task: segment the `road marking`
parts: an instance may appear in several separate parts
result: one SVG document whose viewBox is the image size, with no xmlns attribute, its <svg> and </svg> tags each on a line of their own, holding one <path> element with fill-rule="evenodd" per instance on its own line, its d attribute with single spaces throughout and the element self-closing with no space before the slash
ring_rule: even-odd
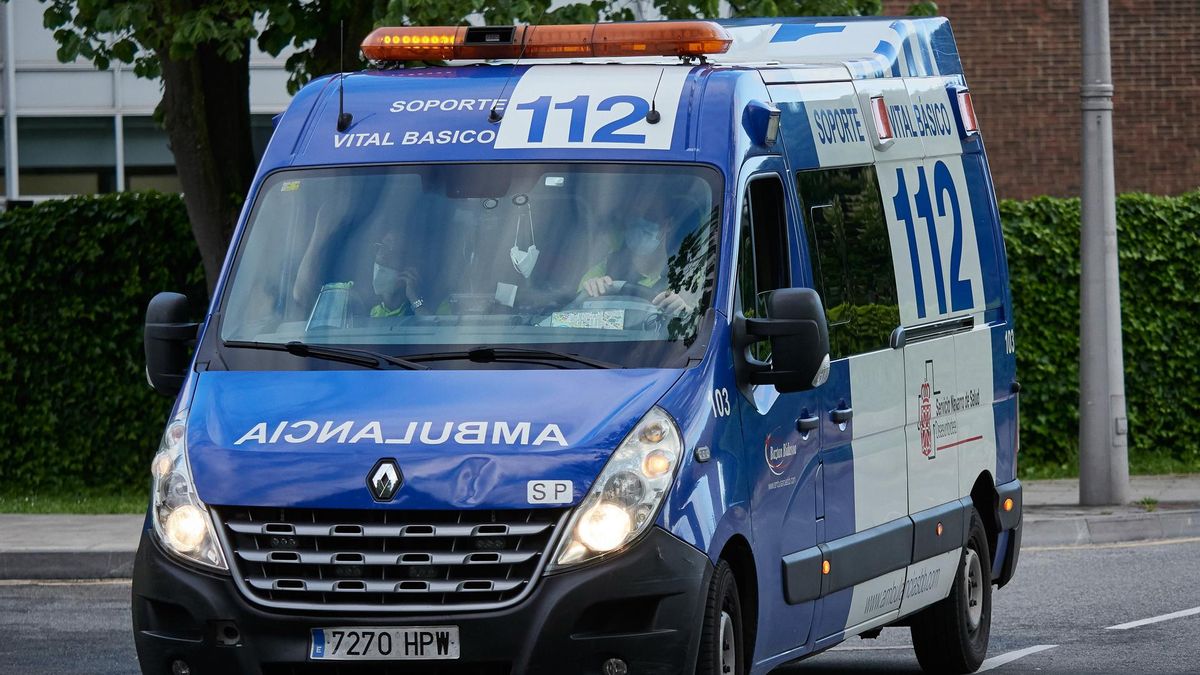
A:
<svg viewBox="0 0 1200 675">
<path fill-rule="evenodd" d="M 1166 539 L 1150 540 L 1131 542 L 1122 542 L 1103 544 L 1091 544 L 1044 546 L 1021 546 L 1021 553 L 1034 552 L 1076 550 L 1136 548 L 1142 547 L 1187 544 L 1200 542 L 1200 537 L 1188 537 L 1190 538 Z"/>
<path fill-rule="evenodd" d="M 1126 630 L 1142 626 L 1194 615 L 1200 614 L 1200 607 L 1193 608 L 1179 611 L 1144 619 L 1107 627 L 1106 630 Z"/>
<path fill-rule="evenodd" d="M 1027 648 L 1010 652 L 986 659 L 976 672 L 981 672 L 993 669 L 1012 662 L 1027 656 L 1054 648 L 1058 645 L 1036 645 Z"/>
</svg>

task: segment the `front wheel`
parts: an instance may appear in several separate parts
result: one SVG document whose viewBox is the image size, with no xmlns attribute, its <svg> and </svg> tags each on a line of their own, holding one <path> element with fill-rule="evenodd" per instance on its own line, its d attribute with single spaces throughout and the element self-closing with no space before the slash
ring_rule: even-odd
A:
<svg viewBox="0 0 1200 675">
<path fill-rule="evenodd" d="M 950 594 L 947 598 L 927 608 L 914 617 L 911 627 L 911 634 L 917 658 L 923 670 L 930 673 L 971 673 L 978 669 L 985 659 L 990 635 L 992 582 L 991 575 L 991 560 L 987 536 L 979 514 L 972 508 L 969 537 L 961 556 L 955 581 Z"/>
<path fill-rule="evenodd" d="M 741 607 L 735 578 L 728 563 L 722 560 L 717 565 L 710 584 L 702 626 L 699 652 L 696 671 L 697 675 L 744 675 L 744 661 Z"/>
</svg>

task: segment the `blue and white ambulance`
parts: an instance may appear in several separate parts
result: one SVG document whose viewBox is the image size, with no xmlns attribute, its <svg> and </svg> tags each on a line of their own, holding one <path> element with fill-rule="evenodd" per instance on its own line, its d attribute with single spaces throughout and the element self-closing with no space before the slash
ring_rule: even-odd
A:
<svg viewBox="0 0 1200 675">
<path fill-rule="evenodd" d="M 133 581 L 133 621 L 140 664 L 146 673 L 703 673 L 760 673 L 886 626 L 910 626 L 918 661 L 929 672 L 971 672 L 987 654 L 993 590 L 1013 578 L 1022 537 L 1014 328 L 1005 254 L 991 176 L 953 36 L 945 19 L 770 19 L 551 26 L 381 28 L 363 43 L 373 69 L 316 80 L 279 117 L 203 323 L 189 325 L 182 295 L 157 295 L 146 312 L 147 373 L 155 389 L 178 398 L 152 466 L 153 492 Z M 451 65 L 401 69 L 422 59 Z"/>
</svg>

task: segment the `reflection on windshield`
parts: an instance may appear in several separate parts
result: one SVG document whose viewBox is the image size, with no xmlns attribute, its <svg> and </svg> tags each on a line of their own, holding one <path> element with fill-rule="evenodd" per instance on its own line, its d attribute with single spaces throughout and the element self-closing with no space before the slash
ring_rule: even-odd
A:
<svg viewBox="0 0 1200 675">
<path fill-rule="evenodd" d="M 226 341 L 376 346 L 399 355 L 467 345 L 539 345 L 631 365 L 656 365 L 682 353 L 696 338 L 702 316 L 711 303 L 720 188 L 716 171 L 698 166 L 545 164 L 490 164 L 343 168 L 281 172 L 266 181 L 237 259 L 223 314 L 221 336 Z"/>
</svg>

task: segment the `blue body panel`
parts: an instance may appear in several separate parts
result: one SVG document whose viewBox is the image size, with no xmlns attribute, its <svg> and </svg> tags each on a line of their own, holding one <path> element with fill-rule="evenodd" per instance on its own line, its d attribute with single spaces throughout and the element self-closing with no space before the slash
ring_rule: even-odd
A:
<svg viewBox="0 0 1200 675">
<path fill-rule="evenodd" d="M 190 410 L 188 433 L 189 460 L 201 499 L 219 505 L 373 509 L 529 508 L 526 482 L 539 479 L 572 480 L 575 491 L 572 504 L 583 496 L 619 441 L 679 377 L 679 370 L 575 370 L 495 371 L 351 371 L 291 372 L 209 372 L 200 374 Z M 377 504 L 370 495 L 364 478 L 381 457 L 394 457 L 403 469 L 405 486 L 391 503 Z M 559 426 L 565 446 L 551 431 L 537 444 L 548 423 Z M 586 397 L 564 396 L 564 391 L 587 392 Z M 529 422 L 527 434 L 515 428 L 520 422 Z M 245 438 L 260 423 L 264 433 Z M 507 428 L 497 432 L 496 422 L 507 423 Z"/>
</svg>

